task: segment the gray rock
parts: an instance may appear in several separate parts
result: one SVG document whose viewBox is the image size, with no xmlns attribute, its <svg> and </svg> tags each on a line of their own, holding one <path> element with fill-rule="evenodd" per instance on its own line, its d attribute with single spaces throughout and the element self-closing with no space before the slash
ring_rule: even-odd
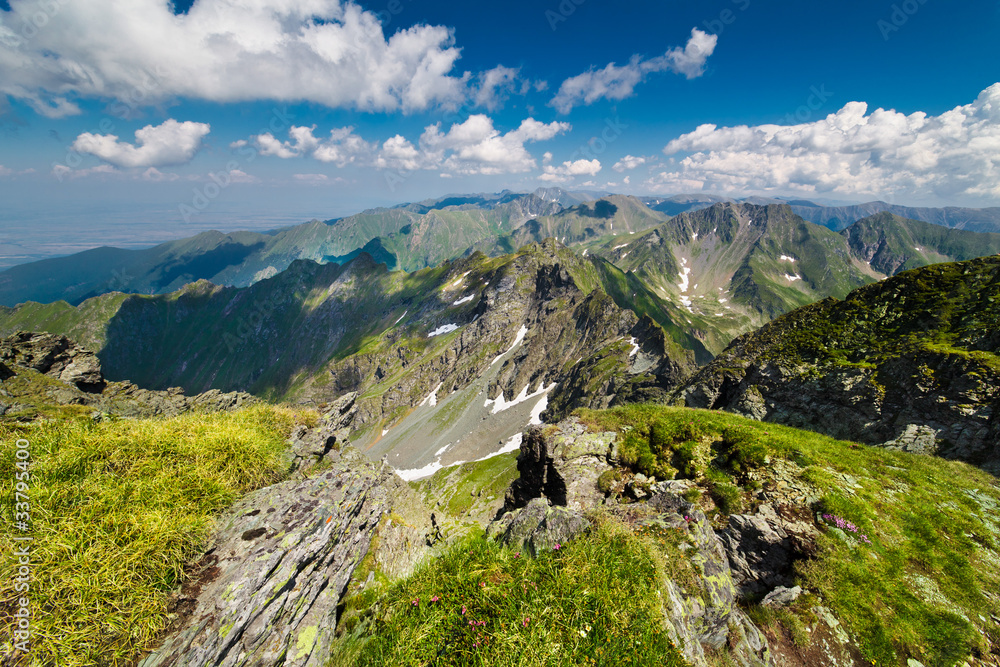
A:
<svg viewBox="0 0 1000 667">
<path fill-rule="evenodd" d="M 487 536 L 511 547 L 525 550 L 533 555 L 552 550 L 570 540 L 591 526 L 590 522 L 577 513 L 563 507 L 550 506 L 545 498 L 535 498 L 522 508 L 506 513 L 487 527 Z"/>
<path fill-rule="evenodd" d="M 512 485 L 507 494 L 505 509 L 510 510 L 525 506 L 532 498 L 546 497 L 555 505 L 563 505 L 574 511 L 582 512 L 600 505 L 604 500 L 604 494 L 597 487 L 597 480 L 603 472 L 610 470 L 615 459 L 614 444 L 617 435 L 613 433 L 591 433 L 573 417 L 560 423 L 558 431 L 546 436 L 543 428 L 531 427 L 523 438 L 517 463 L 520 476 Z"/>
<path fill-rule="evenodd" d="M 33 370 L 88 392 L 99 392 L 105 384 L 99 360 L 95 354 L 62 335 L 20 331 L 0 341 L 0 359 L 11 365 Z"/>
<path fill-rule="evenodd" d="M 801 596 L 802 592 L 801 587 L 797 586 L 790 588 L 779 586 L 766 595 L 761 604 L 763 606 L 784 606 L 793 602 Z"/>
<path fill-rule="evenodd" d="M 142 667 L 176 666 L 324 666 L 337 622 L 337 608 L 354 570 L 368 552 L 375 529 L 391 502 L 384 482 L 393 476 L 391 470 L 368 463 L 359 455 L 352 455 L 313 479 L 285 482 L 257 491 L 241 500 L 210 540 L 211 547 L 202 558 L 202 575 L 180 593 L 178 608 L 187 610 L 167 632 L 160 647 L 141 662 Z"/>
<path fill-rule="evenodd" d="M 718 537 L 704 514 L 679 497 L 670 498 L 662 494 L 655 499 L 660 507 L 675 507 L 678 511 L 670 511 L 639 523 L 643 525 L 658 525 L 668 530 L 684 530 L 688 541 L 694 548 L 689 557 L 694 565 L 701 570 L 697 590 L 685 591 L 672 581 L 667 584 L 667 595 L 663 601 L 664 611 L 670 623 L 668 629 L 675 644 L 691 664 L 701 667 L 706 665 L 705 648 L 717 649 L 728 645 L 732 657 L 745 667 L 769 667 L 774 664 L 765 638 L 736 604 L 737 592 L 726 554 Z"/>
<path fill-rule="evenodd" d="M 817 533 L 815 528 L 807 523 L 787 520 L 779 516 L 771 505 L 763 504 L 755 515 L 730 515 L 728 525 L 719 535 L 728 557 L 737 588 L 741 596 L 751 596 L 766 593 L 779 586 L 790 586 L 792 582 L 790 577 L 793 561 L 809 550 L 809 545 L 814 542 Z"/>
</svg>

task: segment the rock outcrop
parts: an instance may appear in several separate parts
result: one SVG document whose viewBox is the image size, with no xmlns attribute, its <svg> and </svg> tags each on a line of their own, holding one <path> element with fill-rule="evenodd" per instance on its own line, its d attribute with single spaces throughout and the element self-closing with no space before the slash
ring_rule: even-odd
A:
<svg viewBox="0 0 1000 667">
<path fill-rule="evenodd" d="M 770 504 L 762 504 L 754 515 L 730 515 L 727 527 L 718 533 L 729 561 L 734 582 L 741 596 L 749 598 L 768 594 L 779 588 L 792 586 L 792 566 L 794 561 L 813 551 L 818 531 L 809 523 L 780 516 Z"/>
<path fill-rule="evenodd" d="M 592 433 L 573 417 L 556 426 L 530 429 L 523 440 L 518 460 L 519 477 L 508 492 L 504 513 L 488 527 L 487 534 L 506 542 L 524 545 L 533 550 L 553 547 L 553 543 L 586 529 L 585 512 L 599 507 L 638 527 L 653 527 L 682 532 L 693 548 L 688 557 L 698 572 L 695 588 L 685 590 L 677 582 L 669 581 L 663 603 L 673 640 L 693 666 L 707 666 L 705 650 L 729 646 L 730 655 L 745 667 L 773 666 L 766 639 L 735 603 L 740 595 L 725 547 L 703 512 L 679 495 L 689 485 L 671 481 L 652 484 L 647 501 L 624 505 L 608 502 L 597 485 L 600 475 L 617 467 L 615 432 Z"/>
<path fill-rule="evenodd" d="M 212 545 L 200 560 L 201 573 L 176 596 L 174 603 L 180 616 L 167 632 L 160 647 L 141 663 L 142 667 L 211 665 L 324 666 L 337 622 L 337 608 L 355 569 L 368 553 L 382 517 L 392 508 L 392 468 L 370 463 L 357 452 L 333 455 L 330 468 L 309 479 L 285 482 L 259 490 L 239 501 L 208 542 Z"/>
<path fill-rule="evenodd" d="M 0 381 L 5 382 L 2 392 L 11 402 L 7 404 L 9 411 L 31 410 L 37 402 L 86 406 L 93 409 L 95 417 L 107 415 L 126 417 L 174 416 L 192 410 L 211 412 L 237 409 L 260 400 L 245 392 L 222 392 L 216 389 L 189 396 L 178 387 L 160 391 L 141 388 L 128 381 L 113 382 L 105 380 L 99 358 L 95 354 L 65 336 L 39 332 L 19 332 L 0 341 Z"/>
<path fill-rule="evenodd" d="M 552 550 L 586 530 L 591 525 L 589 521 L 576 512 L 560 506 L 550 506 L 546 499 L 539 497 L 528 502 L 526 506 L 506 513 L 488 526 L 487 536 L 497 540 L 513 548 L 522 549 L 533 555 Z"/>
<path fill-rule="evenodd" d="M 8 364 L 33 370 L 90 393 L 99 393 L 106 385 L 97 355 L 79 346 L 65 336 L 46 333 L 19 332 L 0 341 L 0 359 Z"/>
</svg>

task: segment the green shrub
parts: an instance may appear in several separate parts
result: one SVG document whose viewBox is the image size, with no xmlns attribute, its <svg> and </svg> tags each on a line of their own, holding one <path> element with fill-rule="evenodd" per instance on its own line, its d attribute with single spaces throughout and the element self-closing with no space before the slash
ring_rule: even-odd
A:
<svg viewBox="0 0 1000 667">
<path fill-rule="evenodd" d="M 597 486 L 600 491 L 606 494 L 611 493 L 622 477 L 620 470 L 616 468 L 612 468 L 602 473 L 597 480 Z"/>
<path fill-rule="evenodd" d="M 710 494 L 720 511 L 727 515 L 741 512 L 742 507 L 742 493 L 740 487 L 728 482 L 712 482 L 709 486 Z"/>
<path fill-rule="evenodd" d="M 720 463 L 738 475 L 744 475 L 751 470 L 764 466 L 771 453 L 771 449 L 761 441 L 755 429 L 747 425 L 728 426 L 722 429 L 722 439 L 716 446 Z"/>
<path fill-rule="evenodd" d="M 675 455 L 673 460 L 673 464 L 683 478 L 692 479 L 697 479 L 700 475 L 695 442 L 690 441 L 684 443 L 675 450 Z"/>
</svg>

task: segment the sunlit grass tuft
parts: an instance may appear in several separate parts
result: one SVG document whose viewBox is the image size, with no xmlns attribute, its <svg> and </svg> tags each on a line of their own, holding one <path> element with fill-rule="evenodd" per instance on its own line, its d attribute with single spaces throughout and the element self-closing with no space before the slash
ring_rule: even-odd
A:
<svg viewBox="0 0 1000 667">
<path fill-rule="evenodd" d="M 168 419 L 90 421 L 83 419 L 0 425 L 0 469 L 8 472 L 0 482 L 5 525 L 13 525 L 15 441 L 21 437 L 30 443 L 30 503 L 32 551 L 33 665 L 129 665 L 166 624 L 167 593 L 183 579 L 185 565 L 195 556 L 216 515 L 241 495 L 277 480 L 282 476 L 281 454 L 294 423 L 313 419 L 307 413 L 269 406 L 256 406 L 235 412 L 203 414 L 191 413 Z M 0 573 L 0 608 L 5 615 L 12 612 L 15 598 L 10 559 L 5 559 Z M 7 552 L 12 531 L 4 532 Z"/>
</svg>

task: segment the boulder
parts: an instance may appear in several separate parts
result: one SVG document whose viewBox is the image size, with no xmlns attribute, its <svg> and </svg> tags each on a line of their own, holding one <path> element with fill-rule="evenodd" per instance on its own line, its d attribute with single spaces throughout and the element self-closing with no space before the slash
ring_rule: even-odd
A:
<svg viewBox="0 0 1000 667">
<path fill-rule="evenodd" d="M 75 386 L 83 391 L 99 393 L 105 385 L 100 363 L 96 355 L 62 335 L 21 331 L 0 341 L 0 359 L 11 365 L 30 369 Z"/>
<path fill-rule="evenodd" d="M 778 515 L 771 504 L 762 504 L 755 515 L 730 515 L 728 525 L 719 535 L 730 565 L 737 588 L 741 596 L 746 597 L 765 594 L 780 586 L 791 586 L 791 572 L 793 561 L 809 552 L 817 534 L 816 528 L 806 522 L 790 520 Z"/>
<path fill-rule="evenodd" d="M 505 509 L 512 510 L 525 506 L 532 498 L 546 497 L 555 505 L 563 505 L 576 512 L 582 512 L 602 504 L 605 496 L 597 487 L 597 480 L 603 472 L 611 469 L 616 457 L 614 444 L 617 437 L 616 433 L 591 433 L 574 417 L 560 423 L 558 430 L 547 435 L 543 427 L 531 427 L 523 438 L 517 464 L 520 476 L 512 485 L 507 494 Z"/>
<path fill-rule="evenodd" d="M 506 513 L 487 527 L 487 536 L 516 549 L 522 549 L 534 555 L 549 551 L 566 542 L 590 527 L 590 522 L 579 514 L 564 507 L 550 506 L 545 498 L 535 498 L 522 508 Z"/>
<path fill-rule="evenodd" d="M 785 606 L 795 601 L 801 596 L 802 592 L 801 587 L 797 586 L 790 588 L 779 586 L 766 595 L 761 603 L 762 606 L 770 606 L 774 607 L 781 606 Z"/>
</svg>

